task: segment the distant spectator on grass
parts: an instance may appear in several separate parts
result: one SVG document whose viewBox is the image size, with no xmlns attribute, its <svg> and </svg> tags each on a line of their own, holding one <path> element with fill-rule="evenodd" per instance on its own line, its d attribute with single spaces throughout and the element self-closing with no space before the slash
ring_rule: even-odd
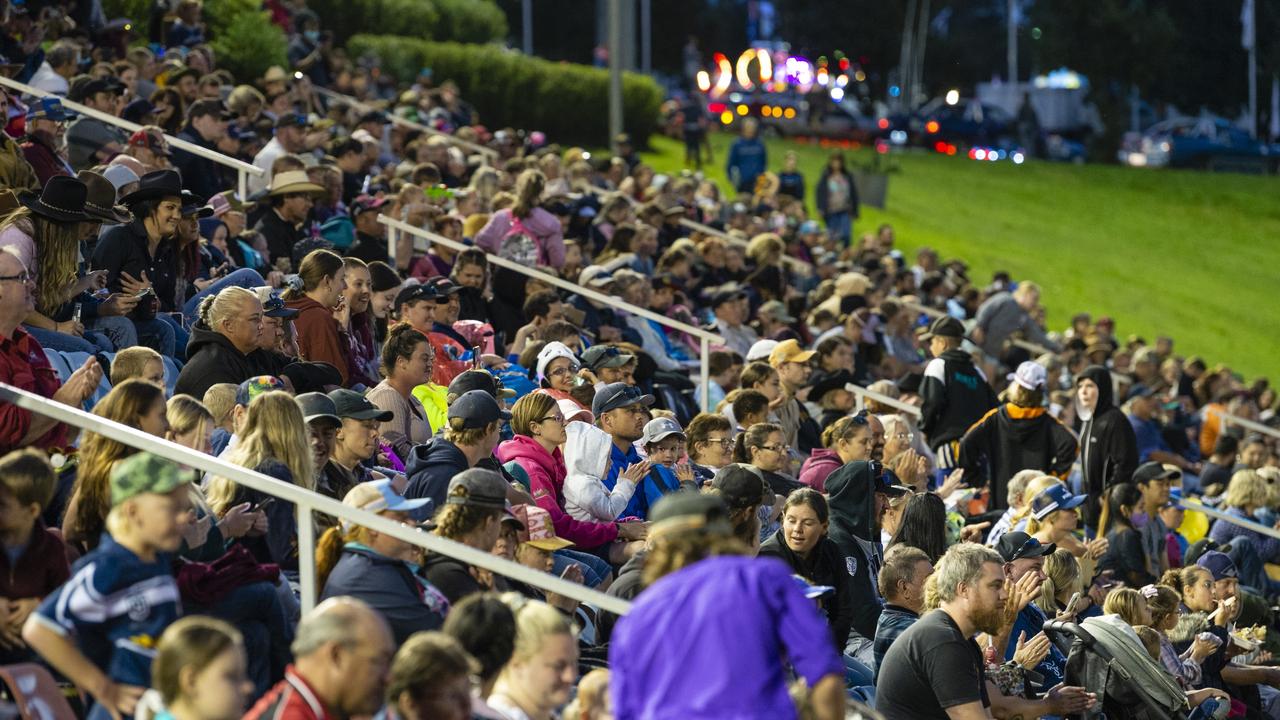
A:
<svg viewBox="0 0 1280 720">
<path fill-rule="evenodd" d="M 753 193 L 757 177 L 764 172 L 767 165 L 767 149 L 762 140 L 758 137 L 759 129 L 758 121 L 753 118 L 747 118 L 742 122 L 741 135 L 730 147 L 726 167 L 726 173 L 733 187 L 740 193 Z"/>
</svg>

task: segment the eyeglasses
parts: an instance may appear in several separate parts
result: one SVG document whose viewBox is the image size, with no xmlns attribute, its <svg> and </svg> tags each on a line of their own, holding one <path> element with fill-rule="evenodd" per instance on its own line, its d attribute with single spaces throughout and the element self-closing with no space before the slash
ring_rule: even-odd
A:
<svg viewBox="0 0 1280 720">
<path fill-rule="evenodd" d="M 30 282 L 32 278 L 31 274 L 26 271 L 24 271 L 14 275 L 0 276 L 0 281 L 16 281 L 24 284 Z"/>
<path fill-rule="evenodd" d="M 898 432 L 900 433 L 895 433 L 892 437 L 899 440 L 904 440 L 909 442 L 913 440 L 914 434 L 907 432 Z"/>
<path fill-rule="evenodd" d="M 546 416 L 538 419 L 537 422 L 541 422 L 552 421 L 556 422 L 560 424 L 565 424 L 566 420 L 563 415 L 556 415 L 554 416 Z"/>
<path fill-rule="evenodd" d="M 776 452 L 781 453 L 785 453 L 790 450 L 790 446 L 786 444 L 781 444 L 777 445 L 762 445 L 758 448 Z"/>
<path fill-rule="evenodd" d="M 722 447 L 728 447 L 732 445 L 733 441 L 732 439 L 726 437 L 724 438 L 708 438 L 702 442 L 704 442 L 710 445 L 718 445 Z"/>
<path fill-rule="evenodd" d="M 570 365 L 551 370 L 546 373 L 547 377 L 557 377 L 562 375 L 574 373 L 577 369 L 572 365 Z"/>
</svg>

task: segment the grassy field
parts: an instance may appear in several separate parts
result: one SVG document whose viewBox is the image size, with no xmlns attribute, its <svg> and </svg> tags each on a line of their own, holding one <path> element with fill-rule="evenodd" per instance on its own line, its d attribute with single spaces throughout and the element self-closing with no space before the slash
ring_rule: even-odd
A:
<svg viewBox="0 0 1280 720">
<path fill-rule="evenodd" d="M 929 153 L 894 154 L 886 211 L 865 207 L 854 233 L 866 232 L 887 221 L 895 227 L 898 247 L 913 261 L 916 248 L 930 245 L 945 257 L 962 257 L 971 267 L 970 277 L 984 285 L 995 270 L 1007 270 L 1016 279 L 1033 279 L 1041 285 L 1051 329 L 1064 329 L 1074 312 L 1113 315 L 1120 338 L 1136 332 L 1152 342 L 1158 333 L 1173 336 L 1180 355 L 1199 354 L 1211 364 L 1222 361 L 1247 376 L 1265 375 L 1280 382 L 1280 242 L 1280 178 L 1131 169 L 1114 166 L 1029 162 L 1018 167 L 1009 162 L 987 163 Z M 796 150 L 810 193 L 830 149 L 784 140 L 769 141 L 769 168 L 777 171 L 787 150 Z M 657 136 L 646 159 L 660 172 L 675 172 L 683 168 L 683 145 Z M 722 133 L 713 137 L 717 163 L 704 169 L 727 190 L 723 164 L 731 137 Z M 852 163 L 866 163 L 873 153 L 866 149 L 847 154 Z"/>
</svg>

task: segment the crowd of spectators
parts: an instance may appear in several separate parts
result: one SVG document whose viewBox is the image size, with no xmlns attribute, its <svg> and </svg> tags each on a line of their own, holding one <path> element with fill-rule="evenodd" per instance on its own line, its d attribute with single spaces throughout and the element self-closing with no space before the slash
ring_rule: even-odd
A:
<svg viewBox="0 0 1280 720">
<path fill-rule="evenodd" d="M 999 272 L 984 286 L 963 262 L 920 247 L 909 260 L 890 226 L 859 228 L 856 180 L 837 153 L 810 189 L 791 156 L 775 171 L 750 121 L 728 156 L 731 190 L 692 172 L 657 174 L 622 135 L 608 154 L 560 146 L 536 131 L 486 126 L 450 81 L 424 70 L 412 86 L 396 86 L 371 58 L 348 58 L 303 2 L 264 4 L 291 33 L 290 64 L 255 78 L 233 78 L 210 51 L 200 0 L 182 0 L 158 18 L 164 52 L 104 40 L 121 29 L 80 8 L 3 0 L 0 71 L 41 91 L 35 96 L 0 90 L 0 380 L 390 520 L 629 601 L 624 617 L 346 520 L 316 514 L 317 538 L 300 540 L 297 508 L 289 501 L 4 402 L 0 415 L 0 563 L 0 654 L 5 664 L 38 661 L 85 693 L 91 718 L 167 715 L 183 720 L 279 717 L 509 718 L 844 717 L 846 705 L 893 719 L 1066 716 L 1097 706 L 1114 718 L 1136 710 L 1105 679 L 1085 672 L 1091 650 L 1043 625 L 1068 620 L 1121 649 L 1131 675 L 1165 690 L 1168 716 L 1280 718 L 1280 673 L 1254 626 L 1273 626 L 1280 562 L 1277 434 L 1241 433 L 1237 418 L 1276 427 L 1277 394 L 1268 384 L 1175 352 L 1172 339 L 1117 335 L 1117 320 L 1078 313 L 1064 329 L 1048 328 L 1037 284 Z M 702 387 L 698 339 L 629 310 L 638 307 L 717 334 Z M 319 607 L 301 613 L 302 544 L 314 542 Z M 463 245 L 390 241 L 383 216 Z M 211 152 L 257 166 L 246 197 Z M 134 133 L 68 109 L 59 98 L 144 125 Z M 1226 514 L 1217 521 L 1183 502 L 1193 498 Z M 548 276 L 615 298 L 562 291 Z M 494 256 L 537 270 L 527 275 L 490 262 Z M 206 149 L 198 155 L 169 145 L 171 136 Z"/>
</svg>

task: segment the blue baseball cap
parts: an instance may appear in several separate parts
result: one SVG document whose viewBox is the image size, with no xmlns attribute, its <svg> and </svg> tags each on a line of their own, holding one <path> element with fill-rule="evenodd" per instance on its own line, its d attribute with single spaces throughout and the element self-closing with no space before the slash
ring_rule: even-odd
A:
<svg viewBox="0 0 1280 720">
<path fill-rule="evenodd" d="M 349 491 L 343 499 L 343 503 L 348 506 L 376 513 L 387 511 L 412 512 L 421 508 L 432 502 L 429 498 L 408 499 L 396 492 L 390 479 L 383 479 L 358 484 Z M 349 523 L 343 520 L 343 526 L 349 528 Z"/>
<path fill-rule="evenodd" d="M 1207 551 L 1198 558 L 1196 564 L 1210 573 L 1215 581 L 1238 577 L 1237 567 L 1228 555 L 1219 551 Z"/>
<path fill-rule="evenodd" d="M 1064 484 L 1055 484 L 1042 491 L 1033 498 L 1031 502 L 1032 514 L 1036 520 L 1042 520 L 1052 513 L 1058 510 L 1068 510 L 1076 508 L 1085 502 L 1087 496 L 1081 495 L 1073 495 Z"/>
<path fill-rule="evenodd" d="M 598 390 L 592 402 L 592 414 L 598 418 L 603 414 L 610 411 L 637 404 L 648 406 L 654 405 L 655 399 L 653 395 L 644 394 L 640 389 L 621 382 L 606 385 Z"/>
<path fill-rule="evenodd" d="M 26 116 L 27 121 L 42 119 L 58 122 L 68 121 L 76 118 L 77 114 L 66 109 L 58 98 L 47 97 L 43 98 L 29 106 Z"/>
</svg>

